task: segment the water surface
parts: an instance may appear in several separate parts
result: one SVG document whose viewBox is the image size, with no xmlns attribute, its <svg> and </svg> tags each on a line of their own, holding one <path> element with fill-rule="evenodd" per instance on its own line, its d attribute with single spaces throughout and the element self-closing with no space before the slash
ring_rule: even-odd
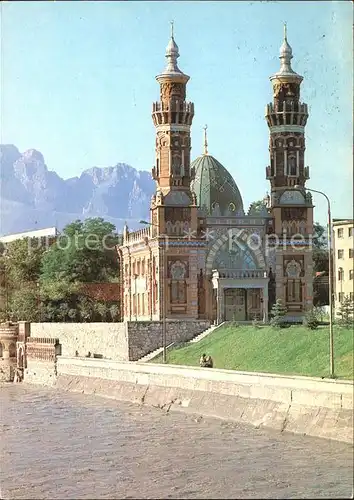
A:
<svg viewBox="0 0 354 500">
<path fill-rule="evenodd" d="M 87 395 L 68 393 L 22 384 L 6 384 L 0 387 L 0 436 L 1 492 L 4 499 L 67 499 L 174 498 L 178 499 L 239 498 L 349 498 L 352 492 L 353 460 L 353 447 L 347 444 L 266 430 L 180 413 L 165 413 L 160 410 Z"/>
</svg>

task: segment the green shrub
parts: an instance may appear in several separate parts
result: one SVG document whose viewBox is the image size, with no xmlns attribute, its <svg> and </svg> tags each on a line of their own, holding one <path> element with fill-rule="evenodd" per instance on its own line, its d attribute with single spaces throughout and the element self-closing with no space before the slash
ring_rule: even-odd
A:
<svg viewBox="0 0 354 500">
<path fill-rule="evenodd" d="M 319 325 L 319 321 L 315 311 L 313 310 L 315 309 L 312 309 L 306 312 L 303 322 L 303 325 L 312 330 L 316 329 Z"/>
<path fill-rule="evenodd" d="M 271 318 L 270 323 L 272 327 L 279 328 L 287 327 L 288 325 L 286 321 L 285 320 L 285 316 L 287 312 L 286 308 L 283 304 L 281 299 L 277 299 L 271 310 Z"/>
<path fill-rule="evenodd" d="M 349 327 L 353 325 L 353 318 L 354 306 L 353 302 L 350 297 L 351 296 L 346 295 L 340 305 L 340 307 L 338 313 L 338 322 L 340 326 Z"/>
<path fill-rule="evenodd" d="M 252 326 L 255 328 L 261 328 L 262 324 L 263 323 L 258 320 L 258 315 L 255 315 L 255 316 L 252 322 Z"/>
</svg>

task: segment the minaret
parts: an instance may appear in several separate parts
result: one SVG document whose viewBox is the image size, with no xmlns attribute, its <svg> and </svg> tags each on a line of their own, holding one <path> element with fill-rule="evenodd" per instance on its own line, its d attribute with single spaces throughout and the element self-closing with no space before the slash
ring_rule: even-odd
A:
<svg viewBox="0 0 354 500">
<path fill-rule="evenodd" d="M 191 190 L 190 152 L 191 148 L 190 130 L 194 114 L 194 104 L 186 101 L 186 87 L 189 77 L 180 70 L 177 64 L 179 50 L 174 38 L 172 22 L 171 36 L 166 51 L 167 64 L 163 72 L 156 77 L 160 87 L 160 101 L 153 103 L 152 117 L 156 130 L 156 141 L 155 145 L 156 161 L 152 174 L 157 184 L 157 189 L 151 203 L 151 216 L 152 236 L 157 239 L 155 246 L 157 269 L 156 313 L 159 319 L 178 317 L 198 318 L 198 251 L 205 242 L 201 240 L 198 234 L 198 218 L 195 194 Z"/>
<path fill-rule="evenodd" d="M 296 73 L 291 67 L 292 49 L 287 40 L 287 28 L 284 24 L 284 39 L 280 51 L 281 66 L 279 71 L 270 77 L 273 88 L 273 103 L 268 104 L 266 108 L 266 118 L 270 133 L 269 149 L 270 153 L 270 165 L 266 170 L 267 179 L 270 180 L 272 191 L 286 187 L 303 186 L 309 177 L 309 168 L 304 166 L 305 140 L 305 128 L 308 116 L 308 109 L 306 104 L 300 102 L 300 87 L 303 77 Z"/>
<path fill-rule="evenodd" d="M 152 117 L 156 130 L 156 163 L 152 173 L 153 177 L 157 182 L 158 188 L 165 197 L 171 191 L 185 191 L 192 202 L 190 194 L 190 153 L 191 147 L 190 130 L 194 114 L 194 104 L 186 101 L 186 87 L 189 77 L 180 70 L 177 64 L 177 60 L 179 56 L 179 50 L 174 38 L 173 23 L 171 23 L 171 37 L 166 49 L 167 64 L 163 72 L 155 78 L 160 85 L 160 101 L 153 103 Z"/>
<path fill-rule="evenodd" d="M 300 86 L 303 78 L 291 68 L 292 50 L 287 38 L 287 30 L 285 24 L 283 42 L 280 49 L 280 70 L 270 77 L 273 88 L 273 102 L 266 106 L 266 119 L 270 133 L 269 148 L 271 165 L 266 168 L 266 174 L 271 186 L 270 208 L 273 219 L 274 238 L 269 267 L 275 276 L 276 298 L 282 300 L 288 311 L 288 315 L 295 320 L 300 320 L 306 310 L 312 307 L 313 300 L 311 236 L 313 232 L 313 210 L 312 199 L 305 191 L 305 183 L 309 176 L 309 168 L 304 165 L 305 141 L 305 128 L 308 116 L 308 109 L 306 104 L 300 102 Z"/>
</svg>

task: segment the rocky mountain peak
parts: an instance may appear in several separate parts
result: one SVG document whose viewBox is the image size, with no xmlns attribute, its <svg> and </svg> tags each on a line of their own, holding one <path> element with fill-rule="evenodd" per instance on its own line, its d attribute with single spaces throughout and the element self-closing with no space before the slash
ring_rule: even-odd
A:
<svg viewBox="0 0 354 500">
<path fill-rule="evenodd" d="M 44 158 L 42 154 L 42 153 L 35 149 L 30 149 L 26 151 L 22 154 L 22 159 L 28 163 L 31 163 L 44 164 Z"/>
<path fill-rule="evenodd" d="M 55 226 L 59 229 L 73 220 L 101 216 L 115 224 L 119 231 L 127 219 L 131 228 L 137 226 L 140 219 L 149 217 L 149 204 L 151 196 L 155 190 L 155 184 L 149 172 L 139 171 L 124 163 L 101 168 L 97 166 L 84 170 L 80 176 L 64 180 L 56 172 L 48 170 L 45 160 L 41 152 L 35 149 L 30 149 L 21 154 L 14 145 L 0 145 L 2 205 L 2 215 L 0 221 L 0 234 L 28 231 L 42 227 Z"/>
</svg>

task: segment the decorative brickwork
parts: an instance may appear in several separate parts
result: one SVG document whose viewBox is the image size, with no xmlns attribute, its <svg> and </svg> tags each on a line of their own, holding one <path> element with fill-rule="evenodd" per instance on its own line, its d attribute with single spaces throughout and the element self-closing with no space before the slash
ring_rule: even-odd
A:
<svg viewBox="0 0 354 500">
<path fill-rule="evenodd" d="M 270 165 L 266 171 L 267 177 L 271 185 L 271 201 L 272 215 L 274 219 L 274 232 L 282 242 L 275 250 L 275 257 L 276 265 L 272 261 L 272 275 L 275 282 L 275 298 L 281 299 L 286 306 L 290 316 L 297 316 L 300 320 L 305 311 L 312 306 L 312 254 L 309 236 L 313 234 L 313 209 L 312 200 L 305 190 L 305 184 L 309 176 L 309 168 L 305 166 L 305 128 L 308 117 L 308 108 L 306 104 L 300 102 L 300 88 L 303 77 L 294 72 L 291 67 L 292 51 L 285 34 L 284 41 L 280 53 L 281 66 L 280 71 L 271 77 L 273 88 L 273 103 L 267 105 L 266 112 L 266 118 L 270 133 L 269 147 L 270 159 Z M 295 240 L 301 242 L 297 248 Z"/>
<path fill-rule="evenodd" d="M 61 352 L 59 341 L 59 339 L 45 338 L 47 337 L 37 338 L 29 337 L 27 340 L 26 350 L 27 360 L 34 359 L 44 361 L 51 361 L 55 362 L 56 356 L 60 354 Z"/>
</svg>

